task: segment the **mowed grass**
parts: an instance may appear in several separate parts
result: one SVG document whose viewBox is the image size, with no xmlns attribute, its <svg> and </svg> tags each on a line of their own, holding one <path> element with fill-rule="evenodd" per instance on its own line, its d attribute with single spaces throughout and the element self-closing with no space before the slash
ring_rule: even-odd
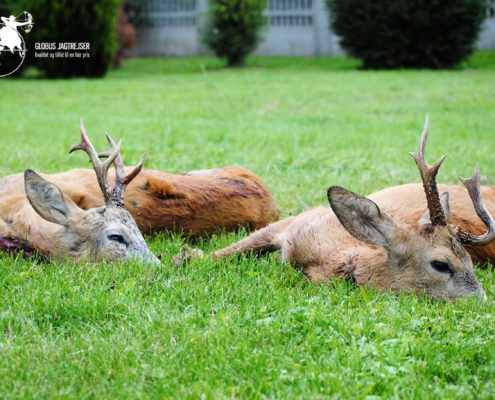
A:
<svg viewBox="0 0 495 400">
<path fill-rule="evenodd" d="M 328 284 L 311 284 L 297 269 L 272 257 L 236 257 L 228 262 L 196 261 L 178 270 L 171 261 L 185 239 L 165 234 L 147 238 L 153 252 L 163 254 L 161 267 L 128 263 L 86 265 L 68 262 L 45 264 L 0 255 L 0 398 L 283 398 L 491 398 L 495 397 L 495 277 L 492 269 L 475 271 L 489 297 L 485 305 L 472 300 L 436 303 L 414 295 L 383 293 L 337 280 Z M 455 184 L 458 176 L 470 176 L 476 162 L 480 162 L 485 184 L 495 183 L 495 52 L 478 53 L 461 68 L 449 71 L 361 71 L 350 58 L 323 59 L 251 58 L 246 69 L 228 70 L 213 58 L 131 60 L 102 80 L 0 80 L 0 176 L 20 172 L 27 168 L 49 173 L 89 165 L 83 154 L 67 155 L 69 147 L 79 141 L 78 118 L 84 117 L 87 129 L 99 149 L 104 147 L 104 131 L 123 139 L 123 156 L 128 165 L 136 162 L 142 152 L 148 153 L 146 167 L 176 172 L 235 164 L 249 168 L 264 178 L 278 201 L 284 217 L 326 203 L 326 189 L 335 183 L 365 195 L 388 186 L 419 180 L 417 169 L 407 153 L 416 148 L 426 112 L 431 120 L 428 160 L 449 153 L 438 180 Z M 236 234 L 220 234 L 196 244 L 208 251 L 231 243 L 248 233 L 243 231 Z"/>
</svg>

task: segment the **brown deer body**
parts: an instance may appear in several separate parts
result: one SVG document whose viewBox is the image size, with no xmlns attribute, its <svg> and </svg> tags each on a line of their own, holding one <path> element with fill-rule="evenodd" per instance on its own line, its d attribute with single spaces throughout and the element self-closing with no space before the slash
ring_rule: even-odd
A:
<svg viewBox="0 0 495 400">
<path fill-rule="evenodd" d="M 130 213 L 123 207 L 125 187 L 138 175 L 142 167 L 142 163 L 126 174 L 120 154 L 120 146 L 107 136 L 110 146 L 110 151 L 97 154 L 90 142 L 81 122 L 81 143 L 73 147 L 71 151 L 84 150 L 89 156 L 94 167 L 101 195 L 104 201 L 101 206 L 85 210 L 80 208 L 54 184 L 47 181 L 33 171 L 26 170 L 23 177 L 24 190 L 20 193 L 7 196 L 0 196 L 0 247 L 9 250 L 24 250 L 29 253 L 35 251 L 52 259 L 69 258 L 76 259 L 99 260 L 105 259 L 110 260 L 137 258 L 146 262 L 159 263 L 158 259 L 152 254 Z M 108 169 L 115 164 L 114 185 L 112 189 L 108 184 Z M 18 184 L 18 177 L 12 177 L 3 181 L 2 192 L 10 184 Z M 99 158 L 108 158 L 104 163 Z"/>
<path fill-rule="evenodd" d="M 278 219 L 279 210 L 275 201 L 262 180 L 250 171 L 239 167 L 225 167 L 216 169 L 196 171 L 180 174 L 175 174 L 154 170 L 143 170 L 128 186 L 125 193 L 125 204 L 143 233 L 153 233 L 165 230 L 182 232 L 193 237 L 210 235 L 219 230 L 232 231 L 242 227 L 247 227 L 252 230 L 261 228 Z M 55 174 L 40 174 L 43 178 L 59 187 L 65 194 L 81 208 L 85 210 L 102 206 L 104 201 L 93 170 L 87 169 L 75 169 Z M 5 177 L 0 182 L 0 201 L 10 202 L 9 198 L 24 194 L 24 186 L 22 174 Z M 109 179 L 114 180 L 114 172 L 109 170 Z M 131 172 L 131 167 L 125 171 Z"/>
<path fill-rule="evenodd" d="M 450 223 L 449 195 L 445 192 L 440 198 L 436 185 L 435 178 L 443 158 L 431 167 L 425 161 L 424 152 L 428 129 L 426 122 L 418 151 L 413 154 L 422 177 L 427 207 L 411 224 L 411 216 L 398 208 L 394 217 L 369 199 L 362 197 L 343 188 L 334 186 L 328 190 L 328 198 L 332 209 L 318 208 L 273 224 L 226 248 L 213 252 L 213 258 L 226 258 L 236 253 L 280 251 L 282 259 L 300 267 L 309 278 L 316 281 L 326 281 L 334 277 L 350 278 L 359 285 L 368 285 L 386 290 L 424 292 L 431 297 L 446 298 L 474 295 L 485 297 L 483 290 L 473 274 L 473 263 L 463 244 L 482 245 L 493 241 L 495 224 L 480 198 L 479 173 L 478 167 L 473 177 L 464 181 L 477 215 L 488 228 L 488 233 L 478 237 Z M 181 263 L 193 256 L 204 256 L 200 250 L 186 249 L 176 259 L 176 263 Z"/>
</svg>

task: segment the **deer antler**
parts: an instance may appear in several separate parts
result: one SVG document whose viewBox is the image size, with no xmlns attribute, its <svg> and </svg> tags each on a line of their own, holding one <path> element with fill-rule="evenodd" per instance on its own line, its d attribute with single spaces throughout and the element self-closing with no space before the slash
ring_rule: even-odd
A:
<svg viewBox="0 0 495 400">
<path fill-rule="evenodd" d="M 70 149 L 69 153 L 79 150 L 85 151 L 88 155 L 93 165 L 100 188 L 104 196 L 105 202 L 108 205 L 111 201 L 112 190 L 110 188 L 107 180 L 108 170 L 111 165 L 119 155 L 120 149 L 120 142 L 113 150 L 105 162 L 101 162 L 96 151 L 90 141 L 86 132 L 82 118 L 80 123 L 81 143 L 75 145 Z"/>
<path fill-rule="evenodd" d="M 480 179 L 480 169 L 479 164 L 477 164 L 472 177 L 468 179 L 459 178 L 466 188 L 472 201 L 473 205 L 478 216 L 488 229 L 487 232 L 479 236 L 473 234 L 465 231 L 459 227 L 455 227 L 454 229 L 461 242 L 465 244 L 476 246 L 486 245 L 495 239 L 495 222 L 492 216 L 489 212 L 484 204 L 481 196 Z"/>
<path fill-rule="evenodd" d="M 411 152 L 410 154 L 414 159 L 418 167 L 422 179 L 428 207 L 430 214 L 430 219 L 433 226 L 447 226 L 447 222 L 441 205 L 435 178 L 440 167 L 446 156 L 447 155 L 442 156 L 433 166 L 429 166 L 425 159 L 425 148 L 429 130 L 429 125 L 428 116 L 427 114 L 424 127 L 418 149 L 416 152 Z"/>
<path fill-rule="evenodd" d="M 125 169 L 120 152 L 115 159 L 114 163 L 115 169 L 115 185 L 111 195 L 111 200 L 113 204 L 124 207 L 124 194 L 126 186 L 140 173 L 144 165 L 144 154 L 141 158 L 138 164 L 129 174 L 125 175 Z M 98 157 L 110 159 L 115 149 L 120 149 L 120 141 L 117 145 L 115 142 L 107 132 L 105 135 L 110 146 L 108 151 L 99 153 Z"/>
<path fill-rule="evenodd" d="M 131 173 L 126 176 L 124 166 L 120 152 L 121 142 L 115 143 L 110 136 L 106 134 L 107 139 L 110 145 L 110 149 L 104 152 L 98 154 L 91 143 L 86 132 L 82 118 L 80 123 L 81 143 L 75 145 L 70 149 L 69 153 L 78 150 L 82 150 L 87 153 L 93 165 L 101 191 L 103 193 L 106 205 L 120 207 L 124 207 L 124 194 L 125 188 L 129 182 L 137 176 L 142 169 L 144 164 L 144 157 L 142 157 L 140 163 Z M 114 164 L 116 173 L 115 181 L 115 185 L 112 190 L 108 183 L 108 171 L 112 163 Z M 105 162 L 101 162 L 100 158 L 108 158 Z"/>
</svg>

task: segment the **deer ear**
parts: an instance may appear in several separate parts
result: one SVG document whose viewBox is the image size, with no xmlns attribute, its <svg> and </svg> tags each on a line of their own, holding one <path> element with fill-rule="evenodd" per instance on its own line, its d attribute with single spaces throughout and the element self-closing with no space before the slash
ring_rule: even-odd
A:
<svg viewBox="0 0 495 400">
<path fill-rule="evenodd" d="M 44 179 L 32 170 L 26 170 L 24 174 L 25 189 L 29 202 L 38 214 L 47 221 L 66 226 L 70 224 L 70 218 L 82 211 L 66 196 L 62 193 L 58 187 Z"/>
<path fill-rule="evenodd" d="M 378 207 L 373 201 L 338 186 L 333 186 L 328 189 L 328 198 L 332 209 L 335 213 L 340 222 L 349 233 L 357 239 L 370 244 L 387 247 L 397 230 L 397 224 L 388 216 L 380 211 Z"/>
<path fill-rule="evenodd" d="M 440 197 L 440 201 L 445 218 L 445 219 L 449 224 L 451 218 L 451 214 L 449 200 L 449 194 L 448 192 L 444 192 Z M 427 209 L 420 218 L 418 222 L 421 225 L 431 223 L 429 210 Z"/>
</svg>

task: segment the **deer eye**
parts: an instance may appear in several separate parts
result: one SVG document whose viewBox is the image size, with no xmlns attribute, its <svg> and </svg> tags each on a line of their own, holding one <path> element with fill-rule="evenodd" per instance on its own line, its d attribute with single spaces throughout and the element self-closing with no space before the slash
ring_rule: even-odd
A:
<svg viewBox="0 0 495 400">
<path fill-rule="evenodd" d="M 432 268 L 441 273 L 448 273 L 453 276 L 453 272 L 450 266 L 446 263 L 441 261 L 435 261 L 437 260 L 433 261 L 429 264 L 433 267 Z"/>
<path fill-rule="evenodd" d="M 108 239 L 112 241 L 117 242 L 121 244 L 127 245 L 127 243 L 122 235 L 114 234 L 110 235 L 108 235 Z"/>
</svg>

